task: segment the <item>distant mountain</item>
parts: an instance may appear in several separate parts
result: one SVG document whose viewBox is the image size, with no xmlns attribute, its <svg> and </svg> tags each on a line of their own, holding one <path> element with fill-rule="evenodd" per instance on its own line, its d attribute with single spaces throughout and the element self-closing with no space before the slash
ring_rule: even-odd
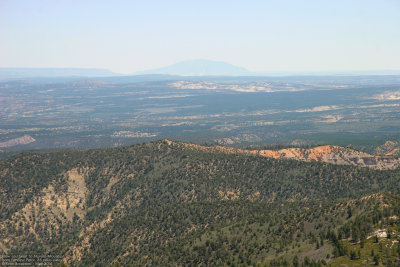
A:
<svg viewBox="0 0 400 267">
<path fill-rule="evenodd" d="M 172 75 L 195 76 L 240 76 L 251 75 L 253 73 L 242 67 L 235 66 L 229 63 L 209 60 L 198 60 L 188 60 L 184 61 L 168 66 L 151 70 L 143 71 L 135 73 L 138 74 L 167 74 Z"/>
<path fill-rule="evenodd" d="M 120 75 L 106 69 L 82 68 L 0 68 L 0 80 L 20 79 L 36 77 L 70 77 L 74 76 L 85 77 L 100 77 L 113 76 Z"/>
<path fill-rule="evenodd" d="M 379 75 L 400 75 L 400 70 L 377 70 L 349 71 L 351 70 L 343 71 L 283 71 L 250 71 L 242 67 L 236 66 L 226 62 L 198 59 L 186 60 L 167 66 L 159 68 L 136 72 L 134 75 L 153 74 L 175 75 L 188 76 L 356 76 Z"/>
</svg>

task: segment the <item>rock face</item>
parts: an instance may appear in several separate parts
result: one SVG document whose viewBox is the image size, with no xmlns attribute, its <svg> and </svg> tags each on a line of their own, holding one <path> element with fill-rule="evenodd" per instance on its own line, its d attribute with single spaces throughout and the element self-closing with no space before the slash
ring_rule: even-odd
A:
<svg viewBox="0 0 400 267">
<path fill-rule="evenodd" d="M 0 148 L 5 148 L 14 146 L 19 145 L 25 145 L 36 141 L 36 139 L 35 139 L 29 135 L 24 135 L 23 137 L 15 138 L 4 142 L 0 142 Z"/>
<path fill-rule="evenodd" d="M 307 149 L 305 148 L 292 148 L 277 150 L 251 150 L 250 153 L 267 157 L 287 159 L 292 159 L 304 161 L 317 161 L 335 164 L 350 165 L 354 165 L 362 167 L 369 167 L 375 169 L 394 169 L 400 167 L 400 159 L 390 156 L 378 156 L 355 150 L 348 148 L 330 145 L 326 145 Z"/>
</svg>

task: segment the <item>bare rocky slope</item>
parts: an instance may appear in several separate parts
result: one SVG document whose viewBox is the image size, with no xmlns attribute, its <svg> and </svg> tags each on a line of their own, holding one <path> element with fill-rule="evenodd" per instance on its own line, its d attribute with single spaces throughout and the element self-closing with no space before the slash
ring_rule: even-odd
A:
<svg viewBox="0 0 400 267">
<path fill-rule="evenodd" d="M 375 149 L 375 153 L 379 155 L 389 155 L 400 156 L 400 143 L 397 141 L 387 140 L 384 144 L 380 146 Z"/>
<path fill-rule="evenodd" d="M 24 135 L 24 136 L 12 139 L 4 142 L 0 142 L 0 148 L 6 148 L 19 145 L 25 145 L 36 141 L 34 138 L 29 135 Z"/>
<path fill-rule="evenodd" d="M 326 145 L 307 149 L 303 148 L 292 148 L 277 150 L 252 150 L 251 152 L 258 155 L 275 158 L 284 158 L 305 161 L 314 161 L 345 165 L 352 165 L 382 170 L 387 169 L 395 169 L 400 167 L 400 159 L 392 156 L 380 156 L 374 155 L 348 148 L 330 145 Z"/>
</svg>

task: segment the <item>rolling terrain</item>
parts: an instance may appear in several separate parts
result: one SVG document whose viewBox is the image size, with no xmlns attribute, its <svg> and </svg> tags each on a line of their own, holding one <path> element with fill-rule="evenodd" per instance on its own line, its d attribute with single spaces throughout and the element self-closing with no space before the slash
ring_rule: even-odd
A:
<svg viewBox="0 0 400 267">
<path fill-rule="evenodd" d="M 147 75 L 80 78 L 76 77 L 30 78 L 0 82 L 0 89 L 0 140 L 2 144 L 28 136 L 36 140 L 1 148 L 0 158 L 22 151 L 67 148 L 81 149 L 120 146 L 166 138 L 190 142 L 227 145 L 243 148 L 259 148 L 280 145 L 287 147 L 306 147 L 332 144 L 353 148 L 364 152 L 385 155 L 398 155 L 397 145 L 400 141 L 400 111 L 399 94 L 400 76 L 304 76 L 282 77 L 248 76 L 185 76 L 153 74 Z"/>
<path fill-rule="evenodd" d="M 320 161 L 306 161 L 269 157 L 253 151 L 220 146 L 207 146 L 164 140 L 148 143 L 107 149 L 77 150 L 43 153 L 28 152 L 8 157 L 0 161 L 0 249 L 4 255 L 37 254 L 61 255 L 64 263 L 78 266 L 119 264 L 123 266 L 219 266 L 223 265 L 256 266 L 298 266 L 302 264 L 316 266 L 373 262 L 378 259 L 379 264 L 396 266 L 399 262 L 398 243 L 394 242 L 399 238 L 399 196 L 400 168 L 388 168 L 384 170 L 350 165 L 336 165 Z M 390 238 L 381 234 L 375 239 L 374 233 L 390 233 Z"/>
</svg>

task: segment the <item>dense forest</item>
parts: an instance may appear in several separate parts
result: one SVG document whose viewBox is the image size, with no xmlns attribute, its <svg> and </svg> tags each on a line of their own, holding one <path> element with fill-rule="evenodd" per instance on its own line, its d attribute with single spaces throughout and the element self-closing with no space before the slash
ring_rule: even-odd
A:
<svg viewBox="0 0 400 267">
<path fill-rule="evenodd" d="M 0 160 L 0 252 L 5 255 L 62 255 L 63 261 L 60 265 L 97 266 L 337 266 L 344 264 L 399 266 L 400 252 L 399 240 L 400 222 L 400 170 L 380 170 L 315 162 L 275 159 L 193 145 L 185 143 L 162 140 L 153 142 L 118 148 L 64 151 L 48 153 L 23 153 Z"/>
</svg>

